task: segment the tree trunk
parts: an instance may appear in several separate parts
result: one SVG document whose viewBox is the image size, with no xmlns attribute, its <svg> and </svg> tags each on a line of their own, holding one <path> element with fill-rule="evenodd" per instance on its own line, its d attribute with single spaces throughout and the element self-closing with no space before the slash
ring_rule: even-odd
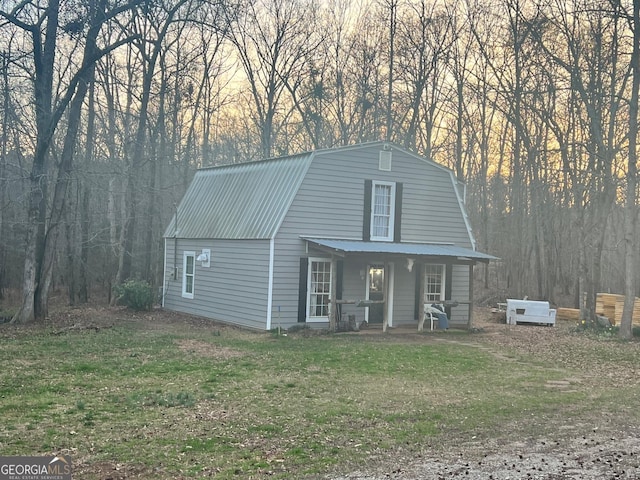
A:
<svg viewBox="0 0 640 480">
<path fill-rule="evenodd" d="M 89 293 L 90 289 L 88 275 L 90 217 L 89 213 L 90 203 L 90 191 L 87 180 L 85 177 L 81 183 L 80 229 L 81 227 L 80 240 L 80 259 L 78 289 L 78 299 L 80 303 L 87 303 L 89 299 Z M 94 94 L 95 82 L 91 81 L 89 89 L 86 138 L 85 149 L 85 167 L 88 171 L 93 159 L 93 147 L 95 139 L 95 107 Z"/>
<path fill-rule="evenodd" d="M 7 151 L 7 147 L 9 131 L 9 93 L 10 95 L 8 70 L 9 66 L 9 58 L 8 53 L 2 55 L 2 71 L 3 111 L 1 135 L 0 160 L 0 299 L 4 298 L 4 292 L 6 273 L 6 262 L 8 238 L 5 215 L 7 208 L 7 175 L 6 171 Z"/>
<path fill-rule="evenodd" d="M 43 311 L 36 312 L 35 297 L 39 286 L 37 277 L 41 266 L 45 228 L 47 184 L 47 158 L 50 144 L 55 126 L 52 115 L 53 76 L 56 48 L 59 8 L 59 0 L 51 0 L 46 7 L 46 26 L 44 42 L 38 25 L 34 25 L 30 30 L 33 42 L 34 80 L 34 96 L 36 115 L 36 144 L 31 172 L 29 179 L 29 203 L 27 219 L 28 223 L 25 242 L 26 246 L 23 274 L 22 297 L 22 304 L 12 319 L 12 323 L 28 323 L 42 317 Z"/>
<path fill-rule="evenodd" d="M 58 174 L 52 201 L 49 227 L 44 240 L 42 260 L 38 274 L 38 281 L 35 301 L 36 315 L 40 318 L 46 317 L 48 313 L 48 302 L 60 225 L 63 221 L 67 193 L 73 177 L 73 159 L 82 113 L 82 108 L 89 84 L 93 81 L 95 69 L 95 59 L 99 51 L 96 42 L 102 23 L 106 0 L 101 0 L 98 5 L 92 4 L 90 16 L 92 22 L 88 31 L 83 56 L 83 63 L 75 93 L 69 107 L 68 122 L 58 169 Z"/>
<path fill-rule="evenodd" d="M 167 17 L 158 32 L 157 37 L 153 43 L 152 50 L 148 58 L 143 77 L 142 93 L 139 101 L 140 109 L 133 152 L 130 158 L 130 166 L 128 170 L 125 196 L 126 200 L 125 206 L 127 211 L 125 216 L 123 230 L 121 237 L 121 243 L 116 284 L 121 284 L 132 276 L 132 263 L 134 252 L 139 203 L 139 189 L 141 169 L 143 164 L 146 141 L 146 133 L 149 111 L 149 105 L 157 63 L 162 50 L 163 41 L 169 28 L 173 24 L 174 17 L 180 8 L 188 0 L 179 0 L 167 13 Z"/>
<path fill-rule="evenodd" d="M 66 243 L 65 250 L 67 262 L 66 263 L 66 268 L 67 272 L 66 279 L 69 305 L 75 305 L 77 296 L 76 257 L 76 228 L 75 230 L 77 208 L 74 209 L 69 198 L 67 201 L 68 204 L 65 210 L 65 233 Z"/>
<path fill-rule="evenodd" d="M 396 32 L 397 0 L 389 0 L 389 13 L 390 17 L 389 24 L 389 54 L 388 77 L 387 107 L 386 124 L 386 132 L 385 139 L 388 143 L 392 139 L 393 109 L 393 86 L 394 80 L 393 76 L 394 70 L 394 61 L 395 49 L 394 51 Z"/>
<path fill-rule="evenodd" d="M 637 146 L 638 124 L 638 99 L 640 87 L 640 0 L 633 0 L 633 45 L 631 62 L 632 72 L 632 89 L 629 110 L 629 144 L 625 214 L 625 233 L 624 237 L 625 251 L 625 298 L 619 334 L 622 339 L 632 339 L 632 318 L 636 289 L 636 282 L 637 244 L 635 232 L 636 228 L 636 197 L 637 175 Z"/>
</svg>

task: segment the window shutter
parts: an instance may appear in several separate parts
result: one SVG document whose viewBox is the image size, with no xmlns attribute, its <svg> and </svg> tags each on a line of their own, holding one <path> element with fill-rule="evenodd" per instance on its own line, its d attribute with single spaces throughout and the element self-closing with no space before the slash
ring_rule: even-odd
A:
<svg viewBox="0 0 640 480">
<path fill-rule="evenodd" d="M 414 316 L 417 320 L 419 316 L 420 288 L 421 275 L 423 272 L 422 265 L 416 262 L 414 266 L 415 274 L 415 293 Z"/>
<path fill-rule="evenodd" d="M 402 204 L 403 188 L 403 184 L 398 182 L 395 186 L 395 203 L 394 226 L 394 242 L 398 243 L 401 242 L 401 226 Z"/>
<path fill-rule="evenodd" d="M 371 215 L 372 187 L 372 180 L 365 180 L 364 189 L 364 200 L 363 223 L 363 233 L 362 237 L 363 241 L 370 241 L 371 227 Z"/>
<path fill-rule="evenodd" d="M 307 290 L 308 268 L 308 258 L 302 257 L 300 260 L 299 287 L 298 314 L 298 322 L 302 323 L 306 322 L 307 314 Z"/>
</svg>

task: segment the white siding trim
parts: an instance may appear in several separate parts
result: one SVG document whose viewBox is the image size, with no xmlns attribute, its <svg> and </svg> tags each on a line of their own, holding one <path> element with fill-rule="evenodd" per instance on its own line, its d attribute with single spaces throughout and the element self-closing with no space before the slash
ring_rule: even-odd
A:
<svg viewBox="0 0 640 480">
<path fill-rule="evenodd" d="M 395 208 L 396 186 L 395 182 L 382 181 L 372 180 L 371 195 L 370 229 L 370 241 L 380 241 L 393 242 L 394 238 L 395 218 Z M 390 204 L 389 206 L 390 210 L 388 230 L 388 236 L 384 237 L 374 235 L 375 224 L 376 186 L 381 186 L 390 187 Z"/>
<path fill-rule="evenodd" d="M 392 152 L 389 148 L 389 147 L 385 145 L 385 150 L 381 150 L 379 153 L 379 171 L 391 171 L 392 167 Z"/>
<path fill-rule="evenodd" d="M 183 261 L 182 284 L 182 297 L 184 298 L 193 299 L 195 295 L 195 288 L 196 256 L 195 251 L 183 251 Z M 186 286 L 186 282 L 187 268 L 186 270 L 187 263 L 187 259 L 189 256 L 193 256 L 193 275 L 192 292 L 187 292 L 185 288 Z"/>
<path fill-rule="evenodd" d="M 395 265 L 393 262 L 389 262 L 388 265 L 389 272 L 388 273 L 388 291 L 387 304 L 386 306 L 387 310 L 387 314 L 388 326 L 391 327 L 393 326 L 393 318 L 394 296 L 395 272 Z"/>
<path fill-rule="evenodd" d="M 425 282 L 425 296 L 429 293 L 426 290 L 426 274 L 427 276 L 426 267 L 429 265 L 437 266 L 441 267 L 441 274 L 440 293 L 440 297 L 439 301 L 441 302 L 446 300 L 446 286 L 447 282 L 446 275 L 447 271 L 446 264 L 436 263 L 425 263 L 424 277 L 423 281 Z M 432 303 L 438 303 L 438 300 L 433 300 Z M 425 298 L 423 298 L 422 301 L 425 302 Z"/>
<path fill-rule="evenodd" d="M 331 258 L 323 257 L 309 257 L 307 261 L 308 262 L 307 281 L 307 289 L 306 312 L 306 323 L 323 323 L 329 322 L 329 315 L 325 316 L 311 316 L 310 313 L 311 297 L 312 293 L 311 289 L 312 283 L 312 276 L 313 272 L 312 267 L 313 262 L 320 262 L 331 263 Z M 330 282 L 333 280 L 333 274 L 335 273 L 330 270 Z M 331 292 L 332 288 L 330 283 L 329 291 Z"/>
<path fill-rule="evenodd" d="M 267 331 L 271 329 L 272 318 L 273 298 L 273 284 L 274 268 L 275 246 L 275 240 L 273 237 L 270 239 L 269 260 L 268 289 L 267 307 L 266 328 Z"/>
<path fill-rule="evenodd" d="M 474 237 L 472 231 L 464 204 L 459 192 L 456 178 L 455 177 L 453 171 L 449 171 L 449 175 L 452 183 L 453 189 L 459 204 L 460 209 L 469 237 L 472 247 L 475 252 L 476 249 L 476 242 Z"/>
<path fill-rule="evenodd" d="M 168 279 L 167 278 L 167 239 L 165 236 L 164 240 L 164 244 L 163 267 L 162 297 L 162 301 L 161 305 L 163 309 L 165 305 L 165 299 L 167 288 Z"/>
</svg>

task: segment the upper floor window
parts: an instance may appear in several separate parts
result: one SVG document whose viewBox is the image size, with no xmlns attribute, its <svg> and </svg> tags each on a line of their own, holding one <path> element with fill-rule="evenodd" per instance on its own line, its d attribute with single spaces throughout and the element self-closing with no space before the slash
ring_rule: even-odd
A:
<svg viewBox="0 0 640 480">
<path fill-rule="evenodd" d="M 395 190 L 395 184 L 388 182 L 378 182 L 374 181 L 372 185 L 371 231 L 371 240 L 394 241 Z"/>
</svg>

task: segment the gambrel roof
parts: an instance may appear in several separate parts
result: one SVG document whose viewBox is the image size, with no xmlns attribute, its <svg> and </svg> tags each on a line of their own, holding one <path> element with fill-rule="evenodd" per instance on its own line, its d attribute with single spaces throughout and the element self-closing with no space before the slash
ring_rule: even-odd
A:
<svg viewBox="0 0 640 480">
<path fill-rule="evenodd" d="M 298 190 L 312 159 L 313 153 L 302 154 L 262 161 L 207 168 L 198 170 L 177 209 L 177 223 L 175 214 L 163 236 L 196 239 L 208 238 L 213 239 L 268 239 L 274 236 Z"/>
<path fill-rule="evenodd" d="M 385 142 L 372 142 L 363 144 L 325 149 L 289 156 L 244 163 L 198 169 L 164 234 L 164 238 L 241 240 L 250 239 L 271 239 L 275 237 L 315 157 L 323 155 L 378 146 L 382 149 L 390 146 Z M 393 145 L 393 148 L 401 151 L 447 173 L 456 194 L 470 241 L 475 248 L 473 236 L 464 211 L 463 202 L 459 195 L 457 182 L 451 170 L 437 163 Z"/>
</svg>

